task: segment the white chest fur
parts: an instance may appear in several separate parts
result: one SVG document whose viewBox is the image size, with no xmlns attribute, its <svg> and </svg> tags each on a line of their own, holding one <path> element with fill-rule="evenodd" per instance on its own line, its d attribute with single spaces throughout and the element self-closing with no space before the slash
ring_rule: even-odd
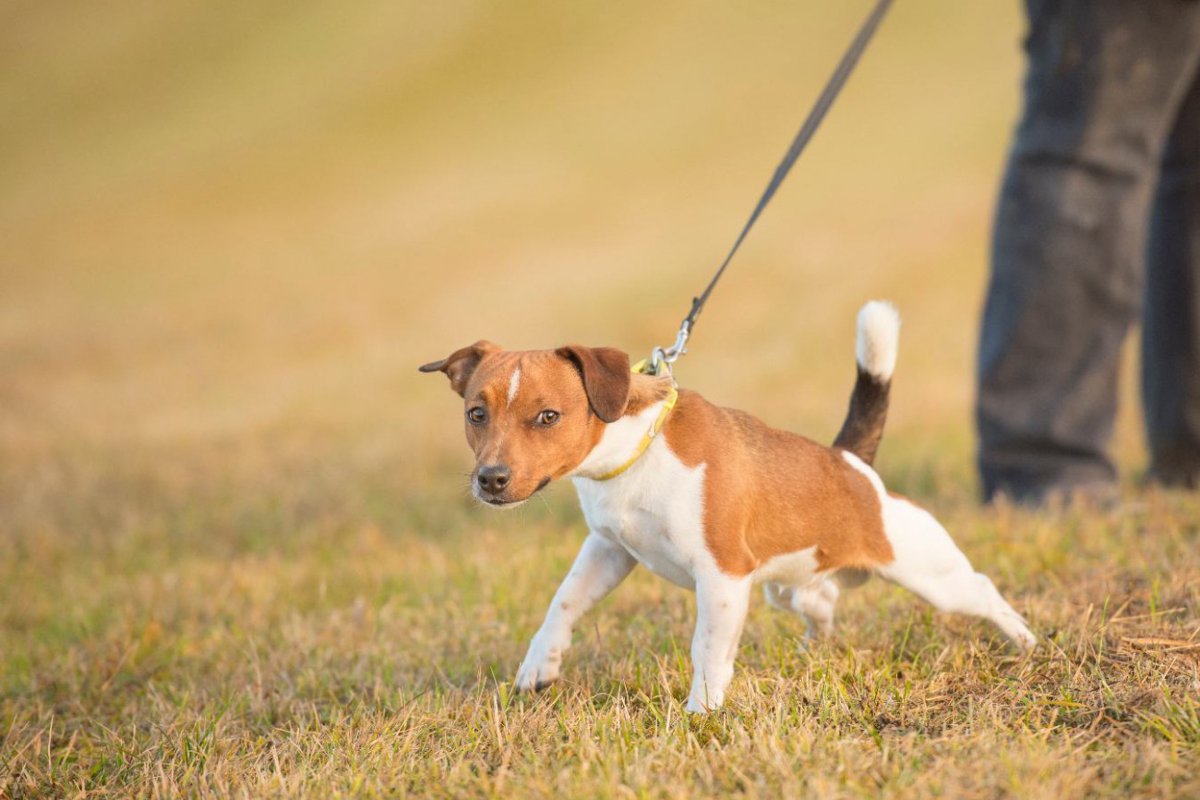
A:
<svg viewBox="0 0 1200 800">
<path fill-rule="evenodd" d="M 685 588 L 694 589 L 697 572 L 716 569 L 704 542 L 703 507 L 704 465 L 689 468 L 672 453 L 663 437 L 653 441 L 644 454 L 624 473 L 605 482 L 579 476 L 573 478 L 584 515 L 591 530 L 620 545 L 652 572 Z"/>
</svg>

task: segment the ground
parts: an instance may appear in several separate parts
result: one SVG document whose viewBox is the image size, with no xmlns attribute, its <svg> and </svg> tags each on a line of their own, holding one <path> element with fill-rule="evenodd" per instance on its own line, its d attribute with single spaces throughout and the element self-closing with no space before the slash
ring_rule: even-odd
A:
<svg viewBox="0 0 1200 800">
<path fill-rule="evenodd" d="M 863 9 L 766 6 L 751 15 L 724 4 L 491 4 L 125 3 L 95 6 L 17 2 L 0 16 L 0 649 L 0 797 L 269 796 L 1192 796 L 1200 794 L 1200 497 L 1145 488 L 1136 394 L 1127 379 L 1114 450 L 1123 478 L 1119 507 L 1038 512 L 978 507 L 970 422 L 972 352 L 986 265 L 987 228 L 1019 89 L 1019 9 L 941 2 L 896 6 L 837 107 L 716 292 L 678 373 L 684 386 L 825 441 L 838 429 L 853 378 L 853 313 L 868 298 L 892 298 L 905 318 L 889 428 L 878 462 L 885 481 L 933 510 L 1043 639 L 1032 656 L 1016 656 L 987 625 L 936 615 L 914 597 L 876 581 L 843 596 L 835 637 L 802 647 L 803 623 L 755 601 L 726 709 L 703 719 L 684 714 L 693 598 L 640 570 L 584 622 L 557 687 L 533 698 L 509 691 L 522 652 L 585 533 L 568 485 L 507 514 L 478 507 L 468 498 L 460 405 L 440 376 L 419 376 L 415 367 L 483 336 L 517 348 L 610 343 L 638 355 L 673 338 L 675 325 L 729 244 Z"/>
</svg>

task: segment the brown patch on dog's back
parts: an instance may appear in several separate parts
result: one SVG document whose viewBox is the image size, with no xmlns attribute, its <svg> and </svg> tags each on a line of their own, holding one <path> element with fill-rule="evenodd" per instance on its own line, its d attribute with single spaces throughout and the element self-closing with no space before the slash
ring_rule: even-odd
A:
<svg viewBox="0 0 1200 800">
<path fill-rule="evenodd" d="M 730 575 L 745 576 L 773 557 L 814 547 L 819 571 L 868 568 L 893 561 L 894 555 L 884 532 L 880 502 L 872 483 L 845 460 L 841 450 L 829 448 L 794 433 L 773 429 L 747 413 L 714 406 L 692 391 L 681 391 L 678 405 L 664 428 L 668 446 L 689 467 L 705 464 L 704 501 L 705 540 L 720 569 Z"/>
</svg>

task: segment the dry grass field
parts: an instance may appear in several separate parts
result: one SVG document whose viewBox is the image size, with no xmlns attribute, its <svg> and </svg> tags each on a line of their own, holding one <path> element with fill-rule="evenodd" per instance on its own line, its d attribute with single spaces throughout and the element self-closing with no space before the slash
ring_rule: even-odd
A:
<svg viewBox="0 0 1200 800">
<path fill-rule="evenodd" d="M 678 378 L 711 398 L 827 441 L 839 425 L 852 380 L 853 312 L 867 298 L 891 297 L 906 316 L 892 414 L 878 466 L 891 486 L 929 505 L 1044 638 L 1034 655 L 1017 658 L 985 625 L 937 616 L 913 597 L 877 582 L 845 596 L 835 637 L 801 649 L 802 622 L 755 604 L 726 710 L 703 719 L 684 715 L 693 598 L 638 572 L 581 626 L 560 685 L 532 699 L 509 692 L 523 650 L 585 533 L 568 485 L 510 514 L 488 512 L 467 497 L 459 404 L 440 376 L 419 376 L 414 367 L 483 336 L 513 347 L 612 343 L 639 355 L 669 339 L 688 302 L 724 252 L 865 8 L 858 4 L 384 2 L 11 2 L 0 8 L 0 797 L 706 797 L 1200 797 L 1200 497 L 1139 489 L 1143 458 L 1134 392 L 1128 389 L 1116 445 L 1125 481 L 1119 509 L 1036 512 L 977 506 L 970 423 L 971 371 L 991 209 L 1020 81 L 1018 3 L 902 2 L 707 310 Z"/>
</svg>

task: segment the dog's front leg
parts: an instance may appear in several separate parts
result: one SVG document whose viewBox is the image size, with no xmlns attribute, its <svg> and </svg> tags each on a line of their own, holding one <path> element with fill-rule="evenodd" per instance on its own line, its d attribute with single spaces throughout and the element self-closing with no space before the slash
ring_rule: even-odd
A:
<svg viewBox="0 0 1200 800">
<path fill-rule="evenodd" d="M 570 647 L 573 628 L 578 619 L 620 583 L 630 572 L 637 562 L 623 547 L 595 533 L 590 533 L 569 573 L 557 590 L 541 627 L 531 642 L 528 652 L 518 671 L 516 687 L 519 691 L 540 690 L 558 678 L 563 653 Z"/>
<path fill-rule="evenodd" d="M 739 579 L 719 573 L 696 580 L 697 605 L 697 619 L 692 646 L 694 676 L 687 706 L 688 712 L 703 712 L 720 707 L 733 673 L 735 656 L 748 608 L 752 581 L 749 576 Z"/>
</svg>

